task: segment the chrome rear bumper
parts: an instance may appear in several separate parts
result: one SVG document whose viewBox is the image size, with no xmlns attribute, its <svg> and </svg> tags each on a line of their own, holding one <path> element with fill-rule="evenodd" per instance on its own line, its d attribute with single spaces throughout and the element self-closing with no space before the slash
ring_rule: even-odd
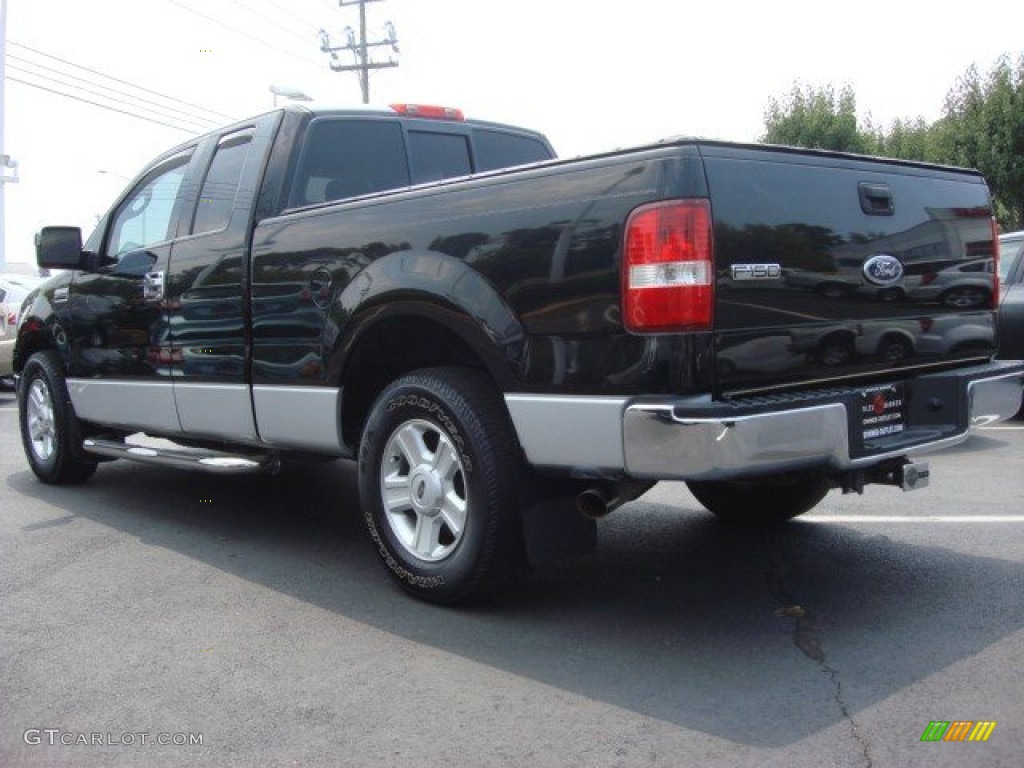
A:
<svg viewBox="0 0 1024 768">
<path fill-rule="evenodd" d="M 934 374 L 916 379 L 917 398 L 927 398 L 946 390 L 959 379 L 963 388 L 955 393 L 960 404 L 943 403 L 946 413 L 930 422 L 915 418 L 912 407 L 906 431 L 890 440 L 891 448 L 857 452 L 852 449 L 850 397 L 839 397 L 840 401 L 732 417 L 721 415 L 703 418 L 684 402 L 660 404 L 634 403 L 626 408 L 623 418 L 623 437 L 626 474 L 640 478 L 715 480 L 769 474 L 818 466 L 839 470 L 870 466 L 890 458 L 938 450 L 963 442 L 972 429 L 1012 417 L 1021 406 L 1024 365 L 1018 370 L 964 379 L 963 374 Z M 916 410 L 927 414 L 928 405 Z"/>
<path fill-rule="evenodd" d="M 838 471 L 872 466 L 888 459 L 942 449 L 964 441 L 972 429 L 1012 417 L 1020 409 L 1024 382 L 1024 362 L 997 362 L 951 371 L 923 375 L 899 382 L 907 394 L 906 426 L 903 432 L 862 446 L 856 436 L 862 390 L 854 388 L 715 402 L 710 396 L 687 398 L 648 398 L 506 395 L 506 401 L 528 461 L 535 466 L 583 477 L 632 477 L 640 479 L 707 480 L 749 477 L 815 467 Z"/>
</svg>

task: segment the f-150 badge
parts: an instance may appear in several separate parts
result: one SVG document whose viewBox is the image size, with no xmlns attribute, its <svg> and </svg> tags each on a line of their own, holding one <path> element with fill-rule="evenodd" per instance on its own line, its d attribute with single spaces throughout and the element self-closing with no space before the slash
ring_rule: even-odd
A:
<svg viewBox="0 0 1024 768">
<path fill-rule="evenodd" d="M 731 267 L 731 275 L 732 279 L 738 281 L 761 280 L 771 280 L 780 278 L 782 273 L 781 268 L 779 264 L 733 264 Z"/>
</svg>

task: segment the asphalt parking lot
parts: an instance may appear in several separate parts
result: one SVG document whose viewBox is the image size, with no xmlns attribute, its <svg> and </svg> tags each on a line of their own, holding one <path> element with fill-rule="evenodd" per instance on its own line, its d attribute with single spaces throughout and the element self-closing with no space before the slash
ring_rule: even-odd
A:
<svg viewBox="0 0 1024 768">
<path fill-rule="evenodd" d="M 36 483 L 22 457 L 13 394 L 0 394 L 0 765 L 221 766 L 456 766 L 1019 766 L 1024 747 L 1024 421 L 983 430 L 958 449 L 931 456 L 932 487 L 912 494 L 876 486 L 861 497 L 831 493 L 815 513 L 780 529 L 756 531 L 715 524 L 680 484 L 663 484 L 600 523 L 598 552 L 574 563 L 541 571 L 498 604 L 458 611 L 419 604 L 393 588 L 361 530 L 352 468 L 340 462 L 270 477 L 218 478 L 123 463 L 104 465 L 86 486 L 61 488 Z M 921 742 L 930 721 L 995 721 L 987 742 Z"/>
</svg>

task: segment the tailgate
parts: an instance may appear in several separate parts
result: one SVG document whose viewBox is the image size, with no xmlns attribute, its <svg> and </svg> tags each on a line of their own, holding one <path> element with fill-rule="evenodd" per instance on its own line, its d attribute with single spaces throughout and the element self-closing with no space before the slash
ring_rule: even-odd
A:
<svg viewBox="0 0 1024 768">
<path fill-rule="evenodd" d="M 953 360 L 987 357 L 995 350 L 993 298 L 995 248 L 988 191 L 980 175 L 969 171 L 794 150 L 702 145 L 713 210 L 716 263 L 715 348 L 719 390 L 754 390 L 877 373 L 897 367 L 927 369 Z"/>
</svg>

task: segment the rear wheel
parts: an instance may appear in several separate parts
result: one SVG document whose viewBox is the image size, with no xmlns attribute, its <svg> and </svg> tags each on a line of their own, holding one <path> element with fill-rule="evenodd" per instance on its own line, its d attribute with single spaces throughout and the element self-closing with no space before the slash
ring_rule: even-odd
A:
<svg viewBox="0 0 1024 768">
<path fill-rule="evenodd" d="M 823 476 L 798 474 L 739 481 L 691 481 L 687 483 L 690 490 L 701 504 L 719 518 L 732 522 L 752 524 L 764 524 L 777 523 L 799 516 L 816 506 L 824 497 L 830 488 L 828 482 Z"/>
<path fill-rule="evenodd" d="M 855 353 L 853 337 L 845 333 L 833 333 L 820 341 L 816 351 L 817 358 L 820 363 L 827 366 L 841 365 L 851 360 Z"/>
<path fill-rule="evenodd" d="M 56 352 L 46 351 L 34 354 L 25 366 L 19 391 L 19 418 L 24 451 L 32 470 L 41 481 L 56 484 L 81 483 L 95 473 L 97 462 L 84 454 L 81 448 L 82 439 L 80 426 L 68 394 L 62 364 Z"/>
<path fill-rule="evenodd" d="M 947 306 L 962 309 L 979 307 L 989 305 L 991 294 L 983 288 L 972 286 L 963 286 L 949 289 L 940 297 L 940 301 Z"/>
<path fill-rule="evenodd" d="M 888 335 L 881 340 L 876 351 L 877 358 L 887 362 L 899 362 L 905 360 L 913 355 L 913 347 L 910 341 L 903 337 L 898 335 Z"/>
<path fill-rule="evenodd" d="M 843 299 L 851 293 L 851 286 L 841 283 L 822 283 L 815 288 L 820 294 L 827 298 L 834 299 Z"/>
<path fill-rule="evenodd" d="M 365 521 L 378 552 L 392 577 L 405 589 L 421 599 L 441 603 L 456 603 L 486 596 L 507 582 L 525 564 L 520 519 L 520 461 L 516 439 L 499 393 L 482 373 L 458 368 L 426 369 L 401 377 L 386 388 L 373 405 L 362 438 L 359 456 L 359 485 Z"/>
<path fill-rule="evenodd" d="M 904 298 L 904 292 L 899 288 L 885 288 L 878 291 L 876 295 L 879 301 L 887 303 L 892 303 L 900 301 Z"/>
</svg>

